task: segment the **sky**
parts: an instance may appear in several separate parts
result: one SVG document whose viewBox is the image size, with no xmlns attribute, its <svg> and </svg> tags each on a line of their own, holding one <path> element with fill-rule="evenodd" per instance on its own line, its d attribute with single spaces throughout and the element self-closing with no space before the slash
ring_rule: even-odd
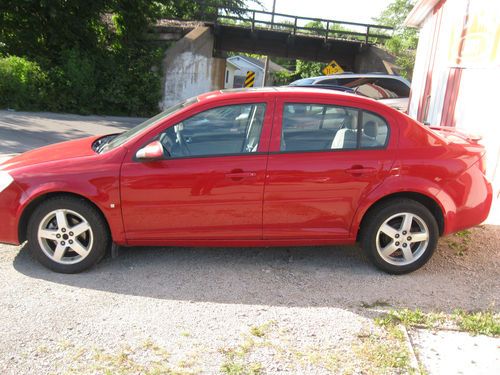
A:
<svg viewBox="0 0 500 375">
<path fill-rule="evenodd" d="M 318 18 L 365 23 L 374 23 L 373 18 L 378 16 L 392 1 L 392 0 L 304 0 L 276 0 L 276 12 L 281 13 L 306 17 Z M 272 11 L 273 0 L 260 0 L 267 11 Z M 247 2 L 249 8 L 260 9 L 257 5 L 251 4 L 251 0 Z"/>
</svg>

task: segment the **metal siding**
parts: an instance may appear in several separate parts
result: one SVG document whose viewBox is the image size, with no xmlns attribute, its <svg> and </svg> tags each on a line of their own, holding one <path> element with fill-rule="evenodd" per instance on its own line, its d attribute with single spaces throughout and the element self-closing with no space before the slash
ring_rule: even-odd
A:
<svg viewBox="0 0 500 375">
<path fill-rule="evenodd" d="M 447 123 L 467 132 L 478 134 L 483 137 L 482 143 L 487 147 L 488 177 L 493 181 L 496 194 L 500 191 L 500 138 L 497 133 L 500 126 L 498 119 L 498 89 L 500 85 L 500 1 L 482 0 L 455 0 L 444 3 L 439 11 L 429 13 L 422 26 L 412 82 L 412 94 L 409 106 L 409 115 L 415 118 L 424 110 L 422 101 L 426 85 L 431 95 L 427 119 L 431 124 L 440 124 L 442 120 Z M 442 18 L 437 43 L 433 46 L 433 26 L 437 21 L 436 17 L 442 12 Z M 460 67 L 460 77 L 454 77 L 453 84 L 448 84 L 450 71 Z M 447 108 L 455 102 L 455 108 Z M 432 67 L 428 76 L 427 67 Z M 441 119 L 443 112 L 448 117 Z"/>
</svg>

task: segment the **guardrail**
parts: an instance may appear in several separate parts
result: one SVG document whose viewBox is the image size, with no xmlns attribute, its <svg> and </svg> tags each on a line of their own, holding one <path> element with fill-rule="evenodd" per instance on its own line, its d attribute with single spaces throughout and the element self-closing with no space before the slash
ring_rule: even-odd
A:
<svg viewBox="0 0 500 375">
<path fill-rule="evenodd" d="M 393 36 L 383 32 L 392 32 L 394 28 L 387 26 L 317 18 L 303 17 L 261 10 L 240 8 L 236 7 L 221 6 L 208 2 L 210 1 L 199 1 L 202 20 L 224 25 L 230 25 L 250 28 L 251 30 L 260 29 L 273 30 L 287 32 L 293 35 L 310 35 L 323 37 L 327 42 L 329 38 L 344 39 L 352 39 L 368 43 L 372 40 L 387 39 Z"/>
</svg>

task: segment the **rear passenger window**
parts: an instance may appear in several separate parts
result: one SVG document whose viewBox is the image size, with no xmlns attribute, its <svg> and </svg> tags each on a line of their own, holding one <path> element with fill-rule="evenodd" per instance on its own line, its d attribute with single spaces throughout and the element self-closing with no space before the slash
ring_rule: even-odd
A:
<svg viewBox="0 0 500 375">
<path fill-rule="evenodd" d="M 362 116 L 362 132 L 360 142 L 361 148 L 375 148 L 385 146 L 387 141 L 388 135 L 388 127 L 384 119 L 374 114 L 369 112 L 363 111 Z"/>
<path fill-rule="evenodd" d="M 380 117 L 371 113 L 354 108 L 319 104 L 285 103 L 284 108 L 280 151 L 325 151 L 330 150 L 385 147 L 387 141 L 388 133 L 387 123 Z"/>
</svg>

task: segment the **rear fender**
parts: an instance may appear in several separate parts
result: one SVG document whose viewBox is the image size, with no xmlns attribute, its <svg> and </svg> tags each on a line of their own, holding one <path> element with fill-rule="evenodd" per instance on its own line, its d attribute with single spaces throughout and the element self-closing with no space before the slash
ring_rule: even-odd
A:
<svg viewBox="0 0 500 375">
<path fill-rule="evenodd" d="M 423 195 L 433 200 L 440 208 L 444 216 L 446 212 L 452 212 L 455 208 L 451 202 L 445 199 L 443 200 L 439 199 L 439 194 L 442 189 L 436 182 L 426 179 L 414 176 L 407 176 L 395 175 L 389 177 L 380 185 L 365 197 L 359 206 L 354 216 L 350 231 L 351 237 L 356 238 L 363 218 L 369 209 L 381 200 L 396 194 L 407 193 L 415 193 Z"/>
</svg>

